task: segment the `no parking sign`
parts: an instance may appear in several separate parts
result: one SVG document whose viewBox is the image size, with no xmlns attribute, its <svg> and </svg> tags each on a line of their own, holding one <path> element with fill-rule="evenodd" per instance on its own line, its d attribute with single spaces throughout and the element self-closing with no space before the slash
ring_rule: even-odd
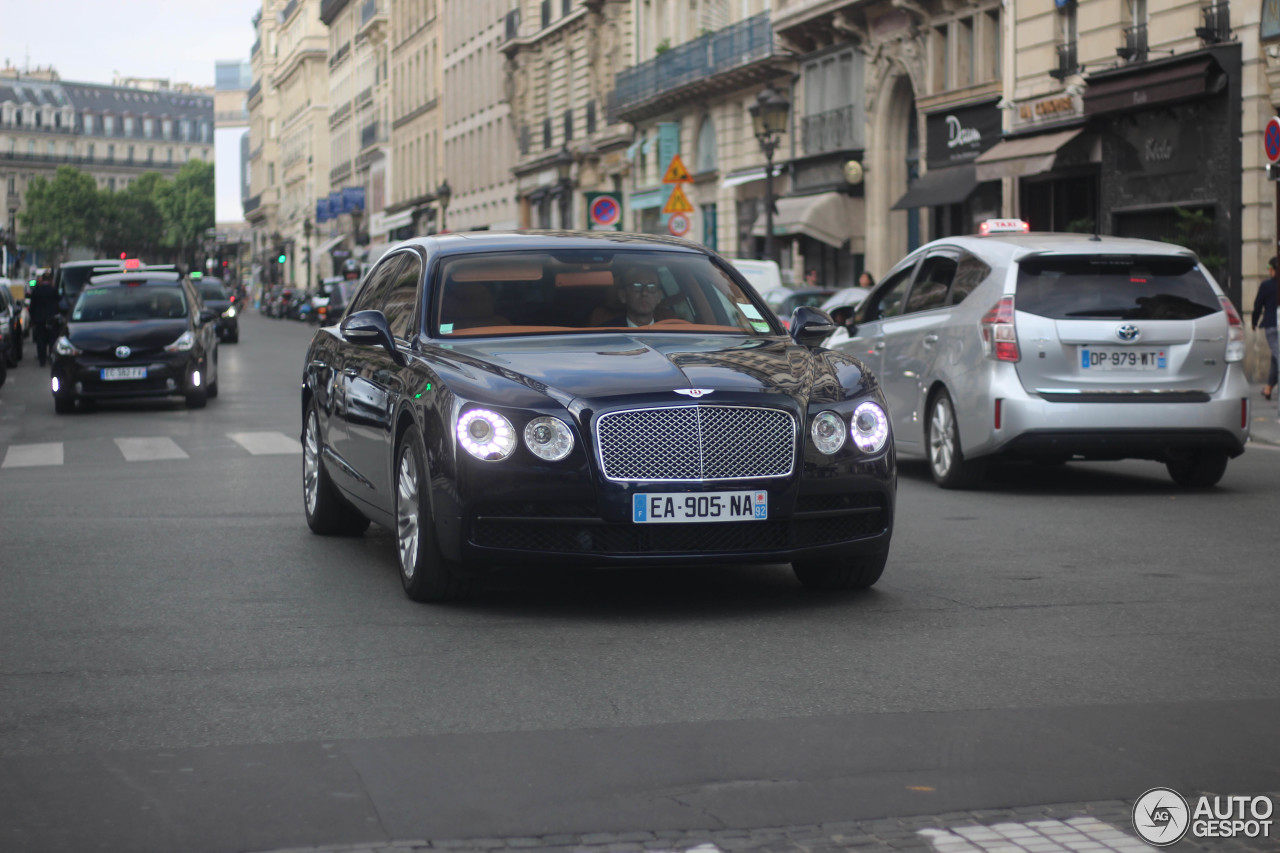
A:
<svg viewBox="0 0 1280 853">
<path fill-rule="evenodd" d="M 621 230 L 621 201 L 617 193 L 587 193 L 587 199 L 588 213 L 591 230 Z"/>
</svg>

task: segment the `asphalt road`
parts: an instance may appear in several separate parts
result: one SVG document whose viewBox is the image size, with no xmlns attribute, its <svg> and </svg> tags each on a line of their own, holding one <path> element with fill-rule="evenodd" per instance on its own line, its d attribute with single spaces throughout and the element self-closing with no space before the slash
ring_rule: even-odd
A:
<svg viewBox="0 0 1280 853">
<path fill-rule="evenodd" d="M 358 539 L 316 538 L 306 528 L 301 503 L 298 387 L 310 326 L 245 316 L 240 344 L 221 347 L 221 396 L 197 412 L 174 402 L 100 405 L 93 412 L 58 417 L 31 348 L 0 394 L 0 851 L 236 851 L 396 840 L 766 826 L 1133 797 L 1154 786 L 1237 794 L 1280 790 L 1280 586 L 1276 585 L 1280 450 L 1252 445 L 1210 492 L 1180 492 L 1155 462 L 1002 468 L 980 492 L 941 492 L 920 464 L 903 464 L 893 548 L 884 578 L 871 593 L 824 595 L 801 590 L 787 566 L 499 574 L 483 599 L 460 606 L 418 606 L 401 594 L 390 534 L 376 527 Z M 61 464 L 10 465 L 23 457 L 31 445 L 60 445 Z"/>
</svg>

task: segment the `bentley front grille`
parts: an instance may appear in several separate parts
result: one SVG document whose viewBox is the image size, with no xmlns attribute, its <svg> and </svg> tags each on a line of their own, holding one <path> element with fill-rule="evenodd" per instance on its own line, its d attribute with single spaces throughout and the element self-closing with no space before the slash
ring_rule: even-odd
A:
<svg viewBox="0 0 1280 853">
<path fill-rule="evenodd" d="M 786 477 L 792 472 L 798 431 L 793 416 L 782 410 L 739 406 L 695 405 L 619 411 L 602 415 L 596 422 L 596 436 L 605 477 L 618 481 L 696 481 Z"/>
</svg>

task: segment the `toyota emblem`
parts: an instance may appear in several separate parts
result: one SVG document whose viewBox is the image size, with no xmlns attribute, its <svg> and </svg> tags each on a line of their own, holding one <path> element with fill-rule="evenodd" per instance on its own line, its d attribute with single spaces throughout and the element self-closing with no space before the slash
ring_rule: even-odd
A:
<svg viewBox="0 0 1280 853">
<path fill-rule="evenodd" d="M 1139 330 L 1134 324 L 1123 324 L 1117 328 L 1116 333 L 1119 339 L 1126 341 L 1132 341 L 1137 339 L 1139 335 Z"/>
<path fill-rule="evenodd" d="M 122 345 L 116 348 L 115 353 L 118 358 L 123 359 L 128 358 L 131 354 L 132 351 L 130 347 Z"/>
</svg>

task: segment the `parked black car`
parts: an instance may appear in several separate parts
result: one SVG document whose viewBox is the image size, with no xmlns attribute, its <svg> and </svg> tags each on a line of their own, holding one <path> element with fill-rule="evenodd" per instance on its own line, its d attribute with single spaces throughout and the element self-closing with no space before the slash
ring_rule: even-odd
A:
<svg viewBox="0 0 1280 853">
<path fill-rule="evenodd" d="M 217 397 L 217 341 L 214 325 L 216 312 L 202 306 L 195 289 L 175 272 L 138 270 L 93 277 L 81 292 L 71 312 L 63 335 L 55 342 L 51 381 L 56 412 L 61 414 L 73 411 L 77 400 L 153 396 L 183 396 L 189 408 L 202 408 L 209 397 Z"/>
<path fill-rule="evenodd" d="M 0 285 L 0 361 L 4 361 L 7 367 L 15 367 L 22 358 L 23 318 L 22 305 L 14 298 L 7 282 Z"/>
<path fill-rule="evenodd" d="M 239 310 L 233 300 L 233 296 L 227 289 L 221 279 L 214 277 L 204 277 L 194 283 L 203 302 L 204 306 L 216 312 L 215 331 L 220 341 L 231 343 L 239 342 L 238 316 Z"/>
<path fill-rule="evenodd" d="M 871 586 L 884 571 L 893 525 L 897 475 L 889 424 L 877 379 L 855 358 L 817 347 L 834 329 L 829 317 L 814 308 L 797 309 L 789 333 L 739 274 L 715 253 L 681 241 L 625 235 L 492 233 L 423 237 L 394 246 L 371 270 L 340 325 L 318 329 L 306 357 L 301 397 L 304 513 L 313 532 L 358 534 L 373 520 L 395 532 L 402 585 L 413 600 L 453 600 L 478 590 L 487 567 L 502 565 L 614 565 L 791 562 L 801 583 L 823 589 Z"/>
</svg>

